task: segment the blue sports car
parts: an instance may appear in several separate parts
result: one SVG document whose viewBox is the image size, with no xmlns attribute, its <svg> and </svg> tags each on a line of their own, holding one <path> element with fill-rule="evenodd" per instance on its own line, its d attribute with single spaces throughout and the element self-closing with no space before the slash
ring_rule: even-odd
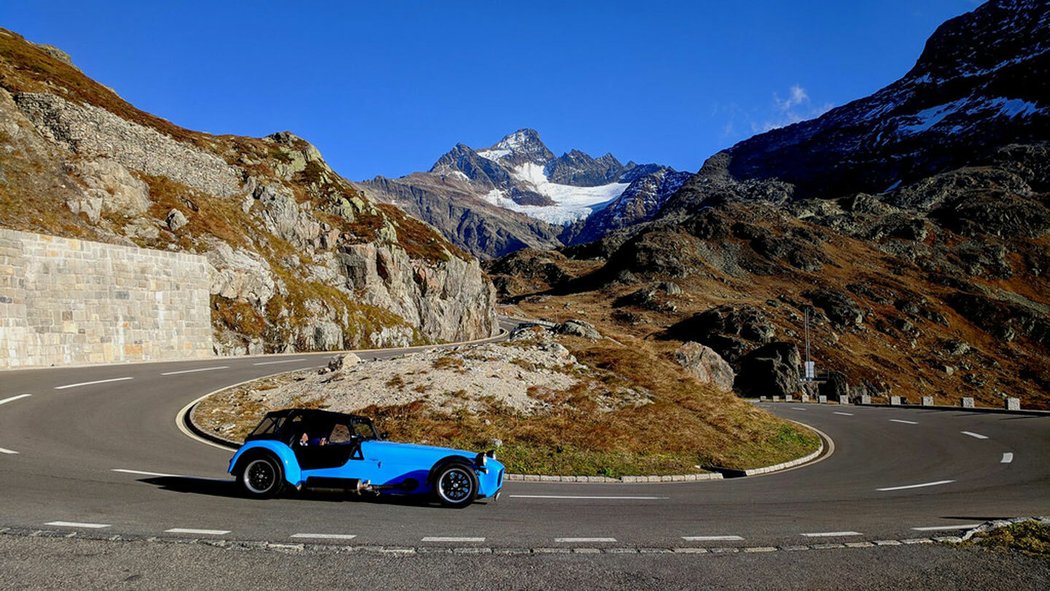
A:
<svg viewBox="0 0 1050 591">
<path fill-rule="evenodd" d="M 498 498 L 503 485 L 504 465 L 494 458 L 494 452 L 473 453 L 462 450 L 385 441 L 368 417 L 311 409 L 286 409 L 268 413 L 241 446 L 231 460 L 228 469 L 248 496 L 262 498 L 275 497 L 285 487 L 337 490 L 359 494 L 365 493 L 409 495 L 430 495 L 446 507 L 462 508 L 481 498 Z"/>
</svg>

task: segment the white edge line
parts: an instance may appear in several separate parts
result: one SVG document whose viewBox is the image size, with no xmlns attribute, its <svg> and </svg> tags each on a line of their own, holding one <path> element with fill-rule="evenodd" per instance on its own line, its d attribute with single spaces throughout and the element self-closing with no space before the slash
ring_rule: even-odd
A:
<svg viewBox="0 0 1050 591">
<path fill-rule="evenodd" d="M 111 527 L 111 524 L 89 523 L 58 521 L 54 521 L 43 524 L 49 526 L 94 529 L 101 529 Z"/>
<path fill-rule="evenodd" d="M 19 452 L 12 450 L 4 448 L 0 448 L 0 454 L 15 455 L 17 455 Z"/>
<path fill-rule="evenodd" d="M 989 439 L 989 437 L 984 435 L 972 432 L 966 431 L 961 431 L 960 433 L 976 439 L 983 440 Z"/>
<path fill-rule="evenodd" d="M 890 422 L 892 422 L 911 425 L 916 425 L 919 423 L 918 422 L 899 419 L 889 419 Z"/>
<path fill-rule="evenodd" d="M 157 477 L 176 478 L 183 478 L 197 480 L 219 482 L 231 482 L 231 480 L 227 478 L 222 478 L 195 476 L 178 474 L 161 473 L 128 469 L 111 469 L 111 471 L 126 474 Z"/>
<path fill-rule="evenodd" d="M 955 482 L 955 480 L 943 480 L 939 481 L 893 487 L 879 488 L 875 490 L 882 492 L 902 490 L 920 488 L 929 487 L 947 484 Z"/>
<path fill-rule="evenodd" d="M 60 390 L 77 387 L 91 385 L 129 380 L 133 380 L 133 377 L 120 377 L 122 378 L 117 378 L 102 380 L 79 383 L 70 384 L 54 387 L 55 390 Z"/>
<path fill-rule="evenodd" d="M 1014 458 L 1014 454 L 1011 452 L 1004 452 L 1002 457 L 1001 462 L 1007 464 L 1012 463 Z"/>
<path fill-rule="evenodd" d="M 575 500 L 666 500 L 670 497 L 648 496 L 581 496 L 559 495 L 530 495 L 510 494 L 510 498 L 552 499 Z"/>
<path fill-rule="evenodd" d="M 805 537 L 838 537 L 859 536 L 864 534 L 853 531 L 838 531 L 836 532 L 824 532 L 804 533 L 800 534 Z"/>
<path fill-rule="evenodd" d="M 23 394 L 21 395 L 14 396 L 6 399 L 0 400 L 0 405 L 6 404 L 14 401 L 33 396 L 30 394 Z"/>
<path fill-rule="evenodd" d="M 251 364 L 254 366 L 261 366 L 283 364 L 306 361 L 309 359 L 304 358 L 296 359 L 276 361 L 262 362 Z"/>
<path fill-rule="evenodd" d="M 159 375 L 163 376 L 167 376 L 200 372 L 212 371 L 217 370 L 228 369 L 230 366 L 216 366 L 212 367 L 193 369 L 176 371 L 168 372 L 164 372 Z"/>
<path fill-rule="evenodd" d="M 617 541 L 615 538 L 607 537 L 594 537 L 592 538 L 555 538 L 555 543 L 613 543 Z"/>
<path fill-rule="evenodd" d="M 300 539 L 327 539 L 350 540 L 356 538 L 357 536 L 353 534 L 333 534 L 311 533 L 299 533 L 291 535 L 291 538 Z"/>
<path fill-rule="evenodd" d="M 682 539 L 686 541 L 744 541 L 743 537 L 735 535 L 711 535 L 709 536 L 683 536 Z"/>
<path fill-rule="evenodd" d="M 484 542 L 487 539 L 483 537 L 454 537 L 435 536 L 431 537 L 423 537 L 421 541 L 424 542 L 453 542 L 476 543 Z"/>
<path fill-rule="evenodd" d="M 164 531 L 164 533 L 195 534 L 198 535 L 223 535 L 231 532 L 228 530 L 218 530 L 200 529 L 178 528 L 172 528 Z"/>
<path fill-rule="evenodd" d="M 980 526 L 982 524 L 963 524 L 959 525 L 941 526 L 917 527 L 910 528 L 915 531 L 939 531 L 962 530 L 972 529 Z"/>
</svg>

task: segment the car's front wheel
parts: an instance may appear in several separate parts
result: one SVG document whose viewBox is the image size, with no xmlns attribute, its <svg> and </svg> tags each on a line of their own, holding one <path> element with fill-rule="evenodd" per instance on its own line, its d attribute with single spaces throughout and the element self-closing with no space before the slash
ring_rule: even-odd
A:
<svg viewBox="0 0 1050 591">
<path fill-rule="evenodd" d="M 248 459 L 244 464 L 238 479 L 242 489 L 248 496 L 259 498 L 270 498 L 276 496 L 283 487 L 284 480 L 282 468 L 276 458 L 268 455 L 259 455 Z"/>
<path fill-rule="evenodd" d="M 446 507 L 457 508 L 462 508 L 471 504 L 477 496 L 479 487 L 478 479 L 472 466 L 464 462 L 452 462 L 441 467 L 437 470 L 434 482 L 434 492 L 439 502 Z"/>
</svg>

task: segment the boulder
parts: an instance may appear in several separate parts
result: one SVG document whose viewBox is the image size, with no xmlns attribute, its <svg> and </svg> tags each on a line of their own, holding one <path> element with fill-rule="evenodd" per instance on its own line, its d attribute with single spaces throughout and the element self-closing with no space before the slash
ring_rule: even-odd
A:
<svg viewBox="0 0 1050 591">
<path fill-rule="evenodd" d="M 184 214 L 178 209 L 173 209 L 166 215 L 165 222 L 172 232 L 176 232 L 187 224 L 188 224 L 188 220 Z"/>
<path fill-rule="evenodd" d="M 775 334 L 775 329 L 761 309 L 753 306 L 739 306 L 723 305 L 697 314 L 670 327 L 666 333 L 668 337 L 684 341 L 695 341 L 710 347 L 723 358 L 730 362 L 734 363 L 755 346 L 770 342 Z"/>
<path fill-rule="evenodd" d="M 675 353 L 675 359 L 686 371 L 695 377 L 702 383 L 714 385 L 723 390 L 728 391 L 732 390 L 735 374 L 731 366 L 711 348 L 696 342 L 686 342 Z"/>
<path fill-rule="evenodd" d="M 341 369 L 353 367 L 354 366 L 361 362 L 361 358 L 357 355 L 353 353 L 347 353 L 345 354 L 337 355 L 330 360 L 327 366 L 329 371 L 337 371 Z"/>
<path fill-rule="evenodd" d="M 574 336 L 596 340 L 601 339 L 602 335 L 597 330 L 594 326 L 586 322 L 573 319 L 575 320 L 569 320 L 554 327 L 554 331 L 559 334 Z"/>
<path fill-rule="evenodd" d="M 857 303 L 844 294 L 826 289 L 806 291 L 802 295 L 807 298 L 817 307 L 822 309 L 832 324 L 839 328 L 845 328 L 862 325 L 864 318 L 864 312 Z"/>
<path fill-rule="evenodd" d="M 783 342 L 772 342 L 757 349 L 742 358 L 739 365 L 740 368 L 734 384 L 735 388 L 744 394 L 753 396 L 764 395 L 784 396 L 793 394 L 799 390 L 801 381 L 800 367 L 801 357 L 795 344 Z"/>
</svg>

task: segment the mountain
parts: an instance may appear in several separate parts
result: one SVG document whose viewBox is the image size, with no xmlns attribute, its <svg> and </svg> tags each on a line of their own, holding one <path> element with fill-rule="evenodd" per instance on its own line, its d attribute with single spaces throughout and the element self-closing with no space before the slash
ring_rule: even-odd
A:
<svg viewBox="0 0 1050 591">
<path fill-rule="evenodd" d="M 675 179 L 679 174 L 666 166 L 623 164 L 610 153 L 597 158 L 575 149 L 555 158 L 535 130 L 522 129 L 505 137 L 490 147 L 476 150 L 460 143 L 439 158 L 429 171 L 394 179 L 379 177 L 357 184 L 363 191 L 377 200 L 395 204 L 437 228 L 452 242 L 477 256 L 488 257 L 500 256 L 524 248 L 553 248 L 600 236 L 610 229 L 650 218 L 680 183 L 662 181 L 669 172 Z"/>
<path fill-rule="evenodd" d="M 941 25 L 931 37 L 914 67 L 897 81 L 871 95 L 832 110 L 818 118 L 757 135 L 712 156 L 649 220 L 609 232 L 596 242 L 562 250 L 563 257 L 529 251 L 488 265 L 500 290 L 524 312 L 562 321 L 570 314 L 641 337 L 663 341 L 665 354 L 673 357 L 686 340 L 699 342 L 729 362 L 737 373 L 735 390 L 747 394 L 868 395 L 887 403 L 891 394 L 918 403 L 923 396 L 945 405 L 970 396 L 985 405 L 1001 407 L 1004 397 L 1019 397 L 1025 407 L 1050 409 L 1050 97 L 1049 87 L 1050 7 L 1044 1 L 994 0 Z M 820 384 L 802 384 L 800 373 L 807 317 Z"/>
<path fill-rule="evenodd" d="M 211 265 L 211 300 L 216 349 L 220 354 L 394 346 L 485 337 L 497 331 L 493 288 L 475 259 L 446 241 L 435 230 L 393 206 L 372 202 L 328 166 L 314 145 L 286 131 L 261 138 L 214 135 L 188 130 L 137 109 L 77 69 L 67 55 L 49 46 L 39 46 L 0 28 L 0 226 L 17 230 L 204 255 Z"/>
</svg>

